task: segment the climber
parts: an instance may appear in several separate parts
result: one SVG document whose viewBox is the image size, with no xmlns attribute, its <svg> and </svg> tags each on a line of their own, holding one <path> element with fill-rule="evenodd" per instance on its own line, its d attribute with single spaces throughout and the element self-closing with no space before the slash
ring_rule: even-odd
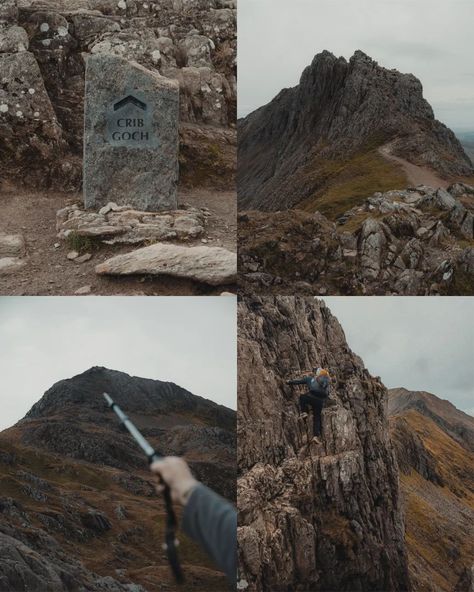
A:
<svg viewBox="0 0 474 592">
<path fill-rule="evenodd" d="M 328 397 L 330 378 L 328 370 L 321 368 L 313 368 L 314 375 L 310 375 L 297 379 L 287 381 L 287 385 L 296 385 L 303 384 L 307 386 L 308 392 L 299 396 L 299 402 L 301 414 L 303 418 L 307 417 L 307 412 L 308 406 L 312 407 L 313 413 L 313 439 L 318 441 L 321 434 L 321 415 L 324 404 Z"/>
</svg>

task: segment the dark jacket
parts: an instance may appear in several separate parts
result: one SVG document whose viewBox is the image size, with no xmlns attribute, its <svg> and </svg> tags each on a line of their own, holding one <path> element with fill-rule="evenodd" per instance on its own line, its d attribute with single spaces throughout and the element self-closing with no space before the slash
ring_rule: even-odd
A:
<svg viewBox="0 0 474 592">
<path fill-rule="evenodd" d="M 237 575 L 237 513 L 234 506 L 204 485 L 200 484 L 193 490 L 184 510 L 182 526 L 185 533 L 200 544 L 214 561 L 218 568 L 224 572 L 231 583 L 235 586 Z"/>
<path fill-rule="evenodd" d="M 315 377 L 313 376 L 308 376 L 288 381 L 288 384 L 293 385 L 302 384 L 306 385 L 310 394 L 324 398 L 328 397 L 329 391 L 329 378 L 326 376 Z"/>
</svg>

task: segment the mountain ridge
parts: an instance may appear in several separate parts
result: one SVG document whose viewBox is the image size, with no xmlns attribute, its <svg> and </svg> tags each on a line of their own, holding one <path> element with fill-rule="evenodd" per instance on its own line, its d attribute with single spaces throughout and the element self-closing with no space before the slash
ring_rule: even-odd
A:
<svg viewBox="0 0 474 592">
<path fill-rule="evenodd" d="M 405 517 L 406 532 L 405 536 L 408 553 L 410 576 L 416 592 L 469 592 L 474 585 L 471 542 L 474 535 L 474 454 L 471 437 L 474 433 L 474 419 L 456 408 L 453 404 L 425 391 L 412 391 L 402 388 L 388 390 L 389 399 L 387 407 L 390 413 L 390 431 L 400 470 L 400 480 Z"/>
<path fill-rule="evenodd" d="M 474 174 L 473 166 L 453 132 L 435 118 L 432 108 L 424 98 L 421 82 L 413 75 L 383 68 L 359 49 L 348 61 L 327 51 L 317 54 L 310 65 L 303 71 L 298 86 L 283 90 L 270 102 L 239 121 L 239 156 L 238 179 L 240 209 L 257 209 L 271 211 L 291 208 L 303 203 L 317 209 L 317 198 L 333 183 L 340 181 L 342 163 L 361 153 L 373 153 L 375 149 L 390 142 L 394 156 L 400 156 L 416 164 L 430 167 L 446 177 Z M 374 186 L 373 191 L 385 189 Z"/>
</svg>

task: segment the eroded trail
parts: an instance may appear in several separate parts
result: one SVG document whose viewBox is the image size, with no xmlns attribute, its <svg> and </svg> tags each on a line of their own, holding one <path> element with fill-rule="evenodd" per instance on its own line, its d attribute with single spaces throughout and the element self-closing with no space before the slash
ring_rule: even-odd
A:
<svg viewBox="0 0 474 592">
<path fill-rule="evenodd" d="M 378 152 L 387 160 L 398 164 L 404 171 L 410 184 L 414 186 L 423 185 L 435 188 L 439 188 L 440 187 L 446 189 L 450 185 L 448 181 L 444 180 L 433 171 L 426 167 L 422 167 L 411 163 L 406 160 L 392 154 L 390 149 L 390 145 L 388 144 L 379 148 Z"/>
</svg>

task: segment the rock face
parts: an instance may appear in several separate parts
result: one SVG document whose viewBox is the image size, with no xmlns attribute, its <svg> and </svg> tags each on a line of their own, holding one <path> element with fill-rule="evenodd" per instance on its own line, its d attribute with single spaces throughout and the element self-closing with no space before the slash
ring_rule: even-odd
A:
<svg viewBox="0 0 474 592">
<path fill-rule="evenodd" d="M 152 0 L 148 2 L 97 0 L 37 0 L 22 2 L 19 10 L 16 0 L 1 3 L 0 24 L 0 77 L 7 82 L 0 90 L 0 125 L 5 126 L 0 135 L 0 149 L 9 159 L 2 158 L 1 170 L 2 178 L 36 187 L 52 187 L 77 191 L 81 188 L 84 117 L 85 71 L 87 57 L 102 55 L 138 62 L 143 67 L 178 83 L 180 87 L 180 131 L 181 157 L 187 183 L 198 184 L 212 176 L 212 183 L 221 176 L 223 167 L 215 174 L 216 164 L 207 162 L 217 153 L 225 164 L 225 178 L 219 179 L 227 188 L 233 180 L 235 157 L 236 85 L 236 6 L 220 0 L 187 1 L 167 0 Z M 36 93 L 33 97 L 27 92 L 39 74 L 41 85 L 34 86 Z M 24 113 L 20 127 L 16 113 L 19 109 Z M 22 84 L 15 81 L 18 72 L 22 72 Z M 8 105 L 9 112 L 2 111 L 2 104 Z M 230 138 L 222 138 L 224 130 Z M 26 169 L 27 158 L 31 168 Z"/>
<path fill-rule="evenodd" d="M 402 388 L 389 390 L 390 429 L 399 464 L 401 488 L 403 495 L 410 574 L 414 590 L 434 592 L 470 591 L 472 568 L 472 539 L 474 535 L 474 477 L 472 469 L 474 465 L 473 437 L 474 431 L 474 418 L 458 410 L 449 402 L 426 392 L 415 392 Z"/>
<path fill-rule="evenodd" d="M 235 499 L 236 461 L 235 412 L 193 394 L 172 383 L 133 377 L 121 372 L 95 367 L 79 375 L 53 385 L 18 424 L 0 434 L 0 589 L 18 592 L 31 590 L 111 592 L 144 592 L 162 588 L 175 589 L 165 555 L 161 551 L 164 523 L 164 508 L 161 498 L 156 496 L 145 459 L 103 400 L 101 392 L 109 392 L 157 450 L 165 454 L 185 454 L 198 478 L 228 498 Z M 224 590 L 226 586 L 225 579 L 203 555 L 196 545 L 179 532 L 184 551 L 181 558 L 190 591 Z"/>
<path fill-rule="evenodd" d="M 312 214 L 298 210 L 269 213 L 253 211 L 241 214 L 239 220 L 239 264 L 241 285 L 245 291 L 280 293 L 294 293 L 295 285 L 303 292 L 321 294 L 385 294 L 416 295 L 443 294 L 471 295 L 474 290 L 474 251 L 470 243 L 474 236 L 474 188 L 465 184 L 457 183 L 444 190 L 424 186 L 375 194 L 341 216 L 333 223 L 318 212 Z"/>
<path fill-rule="evenodd" d="M 324 188 L 343 162 L 353 156 L 390 143 L 392 153 L 418 165 L 427 166 L 447 177 L 473 174 L 473 165 L 453 133 L 434 118 L 433 111 L 422 95 L 422 84 L 414 76 L 383 68 L 361 51 L 357 51 L 349 62 L 326 51 L 315 57 L 311 65 L 304 70 L 299 86 L 284 90 L 267 105 L 255 111 L 239 123 L 238 184 L 240 209 L 256 209 L 270 211 L 287 209 L 311 197 Z"/>
<path fill-rule="evenodd" d="M 97 208 L 105 205 L 112 200 L 121 205 L 127 204 L 142 210 L 154 211 L 177 208 L 179 87 L 177 83 L 116 56 L 97 54 L 87 60 L 86 83 L 84 158 L 84 201 L 86 208 Z"/>
<path fill-rule="evenodd" d="M 220 247 L 209 247 L 205 246 L 189 247 L 157 243 L 122 255 L 118 255 L 98 265 L 95 271 L 100 275 L 134 275 L 138 274 L 167 275 L 193 280 L 213 285 L 221 285 L 234 283 L 237 278 L 237 254 Z"/>
<path fill-rule="evenodd" d="M 239 344 L 238 479 L 240 589 L 277 592 L 286 591 L 410 591 L 404 543 L 404 528 L 399 499 L 397 465 L 388 435 L 388 419 L 385 413 L 387 392 L 384 386 L 365 369 L 362 362 L 348 347 L 342 329 L 323 302 L 295 297 L 243 298 L 239 307 Z M 328 367 L 333 378 L 330 395 L 333 405 L 324 409 L 322 445 L 311 441 L 310 421 L 299 418 L 297 406 L 298 393 L 286 384 L 286 380 L 305 373 L 316 364 Z"/>
</svg>

